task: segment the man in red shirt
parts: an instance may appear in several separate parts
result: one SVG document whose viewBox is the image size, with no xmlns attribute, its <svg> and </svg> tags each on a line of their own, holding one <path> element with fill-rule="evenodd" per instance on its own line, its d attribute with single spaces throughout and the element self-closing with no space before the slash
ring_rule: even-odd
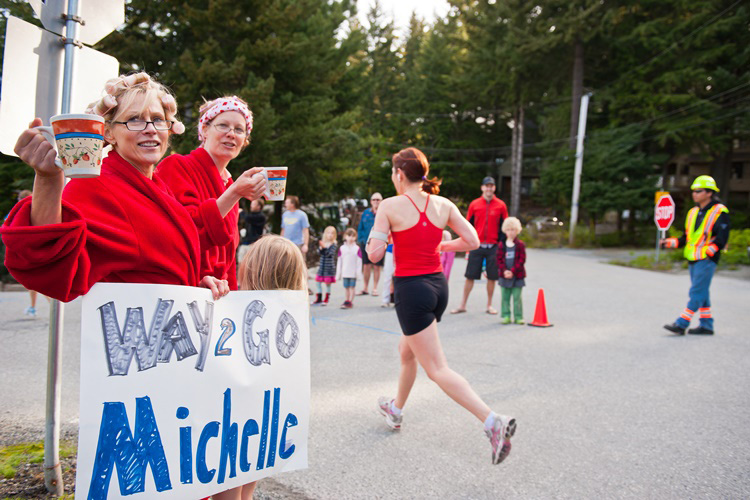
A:
<svg viewBox="0 0 750 500">
<path fill-rule="evenodd" d="M 454 314 L 466 312 L 466 304 L 470 293 L 474 285 L 474 281 L 481 278 L 483 266 L 485 266 L 488 280 L 487 285 L 487 304 L 486 313 L 491 314 L 497 314 L 497 310 L 492 307 L 492 300 L 498 275 L 496 257 L 498 241 L 504 238 L 501 228 L 504 219 L 508 217 L 508 212 L 506 204 L 494 195 L 496 187 L 494 178 L 488 176 L 483 179 L 481 187 L 482 196 L 474 200 L 470 203 L 466 218 L 476 229 L 481 243 L 478 249 L 469 252 L 465 275 L 466 279 L 462 301 L 459 307 L 450 312 Z"/>
</svg>

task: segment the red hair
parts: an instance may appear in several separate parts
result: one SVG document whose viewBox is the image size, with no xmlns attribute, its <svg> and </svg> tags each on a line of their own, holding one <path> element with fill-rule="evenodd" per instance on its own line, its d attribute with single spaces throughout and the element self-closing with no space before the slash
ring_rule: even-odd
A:
<svg viewBox="0 0 750 500">
<path fill-rule="evenodd" d="M 438 194 L 440 185 L 442 181 L 435 177 L 428 179 L 427 176 L 429 172 L 429 164 L 427 158 L 421 151 L 413 147 L 401 150 L 392 157 L 392 164 L 395 169 L 400 169 L 410 182 L 422 182 L 421 189 L 428 194 Z"/>
</svg>

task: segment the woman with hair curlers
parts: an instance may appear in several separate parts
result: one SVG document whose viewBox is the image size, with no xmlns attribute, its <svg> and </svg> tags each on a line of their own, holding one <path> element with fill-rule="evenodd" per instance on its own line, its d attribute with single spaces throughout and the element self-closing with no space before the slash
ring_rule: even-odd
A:
<svg viewBox="0 0 750 500">
<path fill-rule="evenodd" d="M 200 273 L 199 235 L 190 216 L 163 182 L 153 176 L 155 166 L 166 151 L 171 133 L 182 133 L 185 127 L 175 118 L 177 107 L 174 98 L 165 87 L 142 72 L 116 78 L 107 83 L 105 97 L 89 106 L 87 112 L 99 114 L 105 119 L 104 139 L 113 148 L 102 162 L 100 176 L 93 178 L 73 179 L 66 185 L 62 170 L 55 165 L 56 151 L 37 128 L 43 122 L 37 117 L 18 139 L 14 152 L 36 172 L 33 195 L 15 205 L 0 231 L 7 248 L 5 264 L 14 277 L 25 286 L 62 301 L 68 301 L 86 293 L 96 282 L 150 283 L 201 286 L 211 289 L 215 299 L 229 292 L 228 282 Z"/>
</svg>

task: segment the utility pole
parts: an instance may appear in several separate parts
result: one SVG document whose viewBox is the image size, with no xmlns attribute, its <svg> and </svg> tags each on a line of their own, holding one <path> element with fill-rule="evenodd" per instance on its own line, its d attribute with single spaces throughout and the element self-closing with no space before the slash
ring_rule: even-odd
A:
<svg viewBox="0 0 750 500">
<path fill-rule="evenodd" d="M 581 99 L 581 104 L 577 139 L 575 169 L 571 208 L 571 217 L 569 233 L 569 245 L 573 245 L 574 239 L 574 234 L 578 217 L 578 207 L 580 188 L 580 179 L 582 172 L 582 167 L 584 147 L 584 140 L 586 129 L 587 113 L 589 101 L 592 93 L 585 93 Z"/>
</svg>

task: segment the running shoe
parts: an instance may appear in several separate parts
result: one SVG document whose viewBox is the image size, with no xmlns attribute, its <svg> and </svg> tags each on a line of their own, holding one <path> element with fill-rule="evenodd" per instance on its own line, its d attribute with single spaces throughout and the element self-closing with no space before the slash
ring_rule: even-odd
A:
<svg viewBox="0 0 750 500">
<path fill-rule="evenodd" d="M 397 416 L 391 412 L 391 405 L 394 400 L 391 398 L 385 397 L 381 397 L 378 401 L 378 409 L 379 413 L 385 417 L 386 424 L 393 430 L 400 430 L 402 421 L 402 415 Z"/>
<path fill-rule="evenodd" d="M 36 309 L 33 307 L 28 307 L 24 312 L 24 314 L 32 317 L 36 317 Z"/>
<path fill-rule="evenodd" d="M 506 325 L 511 323 L 511 319 L 508 317 L 503 317 L 501 320 L 501 324 Z"/>
<path fill-rule="evenodd" d="M 492 446 L 492 464 L 499 464 L 507 458 L 511 450 L 511 444 L 510 439 L 514 434 L 516 430 L 516 421 L 513 417 L 501 415 L 497 415 L 491 430 L 485 430 L 485 433 L 488 437 Z"/>
<path fill-rule="evenodd" d="M 525 324 L 525 321 L 522 319 L 517 319 L 513 322 L 516 324 L 521 325 Z"/>
</svg>

